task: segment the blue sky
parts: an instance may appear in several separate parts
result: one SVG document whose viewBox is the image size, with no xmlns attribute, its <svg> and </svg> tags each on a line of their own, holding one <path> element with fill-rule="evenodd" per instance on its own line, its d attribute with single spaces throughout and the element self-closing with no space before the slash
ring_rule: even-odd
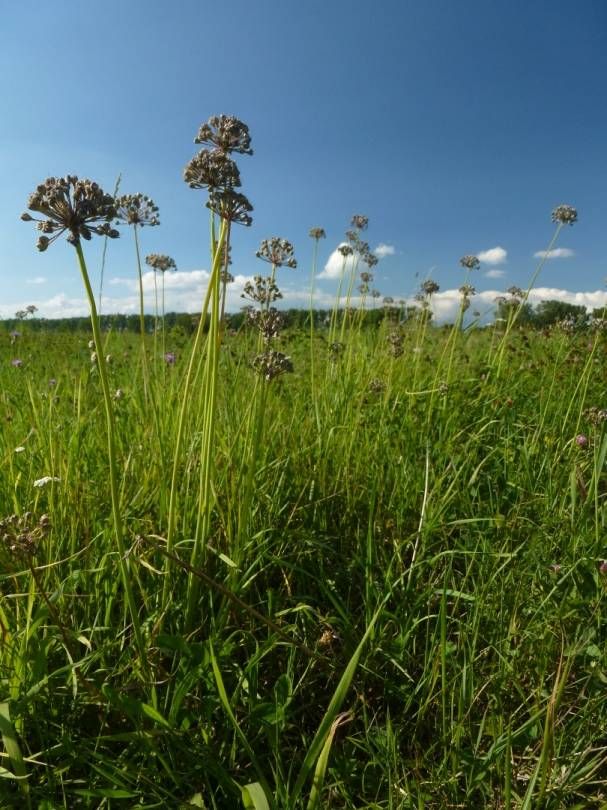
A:
<svg viewBox="0 0 607 810">
<path fill-rule="evenodd" d="M 603 304 L 607 264 L 607 104 L 607 4 L 602 0 L 580 2 L 513 0 L 379 0 L 375 3 L 268 0 L 222 4 L 188 0 L 172 3 L 112 0 L 95 5 L 59 0 L 55 4 L 5 5 L 0 43 L 0 87 L 4 106 L 0 124 L 0 316 L 33 302 L 46 315 L 86 312 L 73 249 L 63 241 L 38 255 L 33 226 L 19 221 L 29 194 L 46 176 L 73 173 L 93 178 L 109 191 L 121 172 L 123 192 L 149 193 L 159 205 L 162 225 L 142 233 L 143 252 L 166 252 L 174 257 L 180 270 L 169 283 L 169 307 L 197 309 L 208 263 L 207 219 L 203 192 L 189 190 L 181 178 L 183 167 L 196 151 L 193 139 L 200 124 L 214 113 L 236 114 L 250 126 L 255 154 L 239 158 L 244 190 L 255 206 L 253 227 L 234 232 L 232 271 L 242 278 L 265 269 L 253 256 L 260 240 L 277 234 L 294 242 L 300 267 L 280 274 L 286 303 L 306 305 L 311 253 L 310 226 L 324 226 L 328 238 L 320 246 L 321 271 L 356 212 L 369 216 L 368 242 L 393 248 L 377 265 L 374 284 L 385 296 L 408 297 L 429 273 L 448 292 L 464 281 L 458 261 L 462 254 L 493 251 L 472 280 L 488 307 L 493 293 L 513 284 L 525 286 L 553 232 L 549 213 L 561 202 L 578 207 L 579 223 L 561 233 L 558 244 L 573 254 L 548 260 L 537 283 L 558 295 L 595 293 L 576 300 Z M 127 231 L 109 247 L 103 309 L 130 310 L 136 307 L 134 249 Z M 101 240 L 86 245 L 92 277 L 98 285 Z M 319 302 L 330 301 L 335 280 L 319 280 Z M 238 285 L 232 292 L 232 308 L 239 306 Z"/>
</svg>

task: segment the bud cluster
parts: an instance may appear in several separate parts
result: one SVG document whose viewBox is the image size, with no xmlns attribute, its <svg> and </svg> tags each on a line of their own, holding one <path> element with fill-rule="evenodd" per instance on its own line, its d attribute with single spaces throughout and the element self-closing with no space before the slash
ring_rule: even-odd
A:
<svg viewBox="0 0 607 810">
<path fill-rule="evenodd" d="M 26 512 L 19 516 L 15 514 L 0 520 L 0 534 L 4 548 L 13 555 L 22 558 L 30 558 L 35 555 L 40 541 L 49 533 L 51 526 L 51 521 L 48 515 L 44 514 L 37 520 L 31 512 Z"/>
</svg>

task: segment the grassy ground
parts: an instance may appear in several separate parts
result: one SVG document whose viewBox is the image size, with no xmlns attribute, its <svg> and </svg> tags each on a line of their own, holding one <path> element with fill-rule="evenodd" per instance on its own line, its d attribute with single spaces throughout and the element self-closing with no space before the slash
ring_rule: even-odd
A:
<svg viewBox="0 0 607 810">
<path fill-rule="evenodd" d="M 168 335 L 166 348 L 176 354 L 176 364 L 167 364 L 149 340 L 146 387 L 137 335 L 104 334 L 116 427 L 116 458 L 126 560 L 144 653 L 137 642 L 125 597 L 113 527 L 102 391 L 86 335 L 27 334 L 0 346 L 1 514 L 5 519 L 0 581 L 2 758 L 0 807 L 68 808 L 166 807 L 251 808 L 586 808 L 607 806 L 606 632 L 605 461 L 607 442 L 599 409 L 605 406 L 604 337 L 587 332 L 577 335 L 493 331 L 404 328 L 401 356 L 391 356 L 388 322 L 369 331 L 353 329 L 338 356 L 328 350 L 326 332 L 309 333 L 284 333 L 276 345 L 293 361 L 294 372 L 267 383 L 249 367 L 259 341 L 252 331 L 226 336 L 219 354 L 209 522 L 201 506 L 205 427 L 204 368 L 194 364 L 179 444 L 177 438 L 190 345 L 182 335 Z M 174 539 L 168 560 L 166 539 L 170 508 L 174 508 Z M 178 486 L 170 506 L 174 460 Z"/>
</svg>

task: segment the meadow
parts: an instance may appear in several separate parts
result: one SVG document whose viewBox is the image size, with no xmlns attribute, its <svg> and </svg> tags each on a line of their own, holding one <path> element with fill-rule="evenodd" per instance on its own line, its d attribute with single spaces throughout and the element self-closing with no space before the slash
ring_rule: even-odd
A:
<svg viewBox="0 0 607 810">
<path fill-rule="evenodd" d="M 372 257 L 363 239 L 367 218 L 355 216 L 345 244 L 343 285 L 329 318 L 314 317 L 315 250 L 311 276 L 311 314 L 303 326 L 287 326 L 276 309 L 281 277 L 296 262 L 294 247 L 283 238 L 262 241 L 258 255 L 268 269 L 244 289 L 249 310 L 236 329 L 224 310 L 231 240 L 250 215 L 231 155 L 250 151 L 246 126 L 220 117 L 201 127 L 203 149 L 186 169 L 186 182 L 209 192 L 211 277 L 193 330 L 164 324 L 161 309 L 151 335 L 141 307 L 141 334 L 100 326 L 85 259 L 86 240 L 96 234 L 111 241 L 116 218 L 134 230 L 141 279 L 140 233 L 158 213 L 147 197 L 116 198 L 71 176 L 39 187 L 28 209 L 43 216 L 40 250 L 65 232 L 73 248 L 91 306 L 91 329 L 73 333 L 34 327 L 24 312 L 19 328 L 0 332 L 2 563 L 0 598 L 1 735 L 0 808 L 250 808 L 254 810 L 500 808 L 607 808 L 606 631 L 605 456 L 605 323 L 534 330 L 519 323 L 529 291 L 510 291 L 505 319 L 482 327 L 467 313 L 477 260 L 463 256 L 461 310 L 453 325 L 434 327 L 429 314 L 436 284 L 425 281 L 415 310 L 387 299 L 370 313 Z M 559 207 L 552 242 L 574 219 L 569 206 Z M 162 284 L 168 257 L 148 257 Z M 324 234 L 316 227 L 310 232 L 316 248 Z"/>
</svg>

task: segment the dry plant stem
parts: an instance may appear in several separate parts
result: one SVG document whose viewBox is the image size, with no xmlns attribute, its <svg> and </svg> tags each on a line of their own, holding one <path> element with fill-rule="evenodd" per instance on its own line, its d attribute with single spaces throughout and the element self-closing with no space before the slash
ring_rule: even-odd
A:
<svg viewBox="0 0 607 810">
<path fill-rule="evenodd" d="M 103 395 L 106 419 L 107 441 L 110 487 L 114 530 L 119 557 L 119 567 L 140 661 L 143 668 L 147 668 L 147 658 L 131 581 L 123 533 L 123 526 L 120 511 L 120 497 L 118 484 L 113 405 L 108 381 L 107 370 L 95 301 L 81 244 L 77 242 L 75 246 L 82 278 L 90 305 L 91 322 Z"/>
<path fill-rule="evenodd" d="M 315 362 L 314 339 L 314 303 L 315 283 L 317 268 L 318 239 L 314 239 L 313 255 L 311 272 L 310 289 L 310 372 L 311 390 L 316 412 L 317 406 L 315 392 Z"/>
<path fill-rule="evenodd" d="M 345 274 L 346 262 L 346 256 L 343 257 L 341 272 L 336 295 L 336 299 L 331 316 L 329 332 L 329 345 L 331 345 L 335 340 L 340 302 L 343 283 Z"/>
<path fill-rule="evenodd" d="M 183 387 L 175 441 L 172 476 L 171 481 L 167 533 L 167 552 L 172 553 L 174 548 L 176 524 L 176 515 L 178 491 L 178 475 L 186 415 L 190 401 L 190 393 L 204 332 L 204 325 L 208 311 L 212 292 L 212 284 L 210 279 L 203 303 L 199 322 L 191 352 Z M 218 273 L 221 262 L 221 252 L 227 232 L 227 223 L 222 221 L 218 242 L 214 251 L 211 278 Z M 165 574 L 162 603 L 163 609 L 167 608 L 170 595 L 170 558 L 166 557 Z"/>
</svg>

